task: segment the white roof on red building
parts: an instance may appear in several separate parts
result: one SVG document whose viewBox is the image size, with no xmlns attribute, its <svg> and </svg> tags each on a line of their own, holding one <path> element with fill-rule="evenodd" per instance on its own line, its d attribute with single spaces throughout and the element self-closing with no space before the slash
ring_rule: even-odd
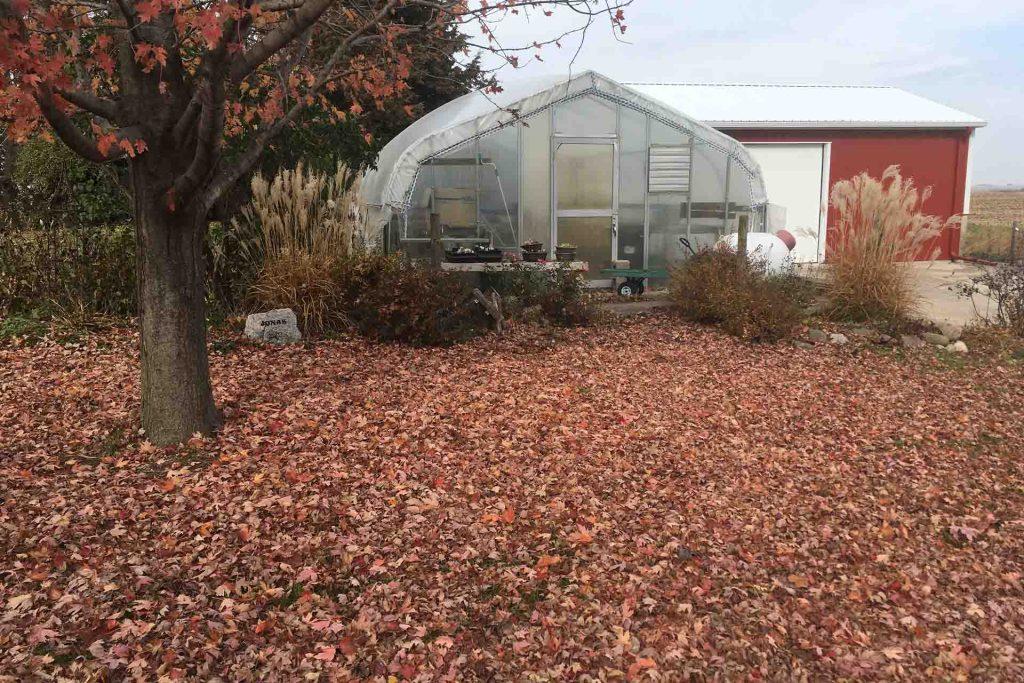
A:
<svg viewBox="0 0 1024 683">
<path fill-rule="evenodd" d="M 984 126 L 985 120 L 895 87 L 867 86 L 671 83 L 627 82 L 623 84 L 661 101 L 717 128 L 974 128 Z"/>
</svg>

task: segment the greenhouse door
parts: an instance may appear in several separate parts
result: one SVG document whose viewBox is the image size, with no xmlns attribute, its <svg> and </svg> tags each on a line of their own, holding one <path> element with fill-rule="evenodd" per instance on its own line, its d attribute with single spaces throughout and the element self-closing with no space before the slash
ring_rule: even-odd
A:
<svg viewBox="0 0 1024 683">
<path fill-rule="evenodd" d="M 610 268 L 615 248 L 618 213 L 616 142 L 611 139 L 607 140 L 590 138 L 555 138 L 553 164 L 553 204 L 552 246 L 563 243 L 577 244 L 577 260 L 589 263 L 587 279 L 593 281 L 602 280 L 601 269 Z"/>
</svg>

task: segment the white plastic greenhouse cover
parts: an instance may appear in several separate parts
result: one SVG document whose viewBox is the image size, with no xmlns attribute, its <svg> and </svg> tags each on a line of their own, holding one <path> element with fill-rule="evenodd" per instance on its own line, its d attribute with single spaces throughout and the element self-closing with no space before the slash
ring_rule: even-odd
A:
<svg viewBox="0 0 1024 683">
<path fill-rule="evenodd" d="M 368 228 L 375 233 L 389 221 L 393 212 L 400 213 L 405 210 L 420 166 L 426 161 L 454 147 L 532 115 L 562 101 L 589 94 L 608 99 L 641 111 L 714 147 L 736 160 L 750 174 L 751 206 L 758 206 L 766 203 L 766 193 L 759 166 L 741 143 L 659 101 L 592 71 L 588 71 L 567 80 L 563 75 L 519 79 L 503 85 L 504 91 L 494 95 L 475 91 L 458 98 L 430 112 L 406 128 L 383 148 L 377 160 L 377 168 L 368 172 L 360 187 L 361 202 L 367 210 Z"/>
</svg>

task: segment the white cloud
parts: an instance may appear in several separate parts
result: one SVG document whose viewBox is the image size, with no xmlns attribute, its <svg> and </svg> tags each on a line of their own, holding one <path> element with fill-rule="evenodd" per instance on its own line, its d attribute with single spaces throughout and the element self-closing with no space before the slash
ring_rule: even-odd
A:
<svg viewBox="0 0 1024 683">
<path fill-rule="evenodd" d="M 887 84 L 899 86 L 986 118 L 991 124 L 979 134 L 974 170 L 978 182 L 1024 182 L 1024 92 L 1019 86 L 1024 58 L 1024 48 L 1006 27 L 1018 26 L 1017 36 L 1024 30 L 1024 3 L 1004 0 L 977 5 L 953 0 L 868 0 L 857 3 L 830 1 L 810 4 L 784 0 L 774 3 L 741 0 L 732 2 L 684 2 L 680 0 L 636 0 L 626 13 L 627 33 L 618 41 L 605 20 L 593 24 L 574 66 L 575 70 L 594 69 L 616 79 L 664 81 Z M 504 44 L 528 43 L 556 34 L 577 23 L 571 12 L 557 12 L 553 17 L 511 17 L 497 29 Z M 541 53 L 544 61 L 528 64 L 526 73 L 566 73 L 579 39 L 568 39 L 561 50 L 546 47 Z M 993 34 L 1008 42 L 1004 49 L 990 45 Z M 508 69 L 501 71 L 501 78 L 517 77 Z"/>
</svg>

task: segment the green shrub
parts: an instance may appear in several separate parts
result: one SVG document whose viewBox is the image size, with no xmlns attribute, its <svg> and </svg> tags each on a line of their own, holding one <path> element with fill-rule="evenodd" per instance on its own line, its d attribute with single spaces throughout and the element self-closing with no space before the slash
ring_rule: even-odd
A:
<svg viewBox="0 0 1024 683">
<path fill-rule="evenodd" d="M 472 298 L 472 289 L 465 279 L 454 273 L 431 270 L 410 261 L 401 255 L 365 254 L 346 259 L 337 266 L 334 276 L 336 299 L 342 315 L 361 334 L 375 340 L 404 342 L 416 345 L 443 346 L 466 340 L 485 332 L 489 324 L 485 314 Z"/>
<path fill-rule="evenodd" d="M 701 252 L 670 271 L 670 295 L 676 309 L 686 319 L 701 323 L 717 325 L 732 335 L 754 342 L 773 342 L 790 335 L 800 320 L 799 295 L 799 282 L 795 277 L 787 275 L 766 275 L 764 264 L 740 259 L 733 250 L 715 249 Z"/>
<path fill-rule="evenodd" d="M 118 174 L 123 172 L 125 164 L 97 165 L 86 161 L 74 153 L 62 142 L 35 138 L 18 147 L 11 175 L 17 194 L 16 210 L 21 216 L 22 223 L 34 227 L 56 220 L 66 226 L 116 224 L 130 220 L 129 194 L 119 186 Z"/>
</svg>

